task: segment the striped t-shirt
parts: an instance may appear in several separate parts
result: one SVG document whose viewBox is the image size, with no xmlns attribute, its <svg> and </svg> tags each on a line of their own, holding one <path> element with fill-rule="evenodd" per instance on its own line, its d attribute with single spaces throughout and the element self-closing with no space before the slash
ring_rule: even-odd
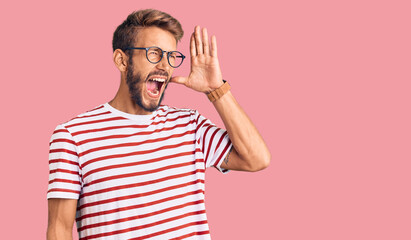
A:
<svg viewBox="0 0 411 240">
<path fill-rule="evenodd" d="M 150 115 L 135 115 L 122 112 L 106 103 L 67 122 L 58 126 L 51 137 L 49 159 L 49 184 L 47 198 L 57 198 L 78 199 L 76 221 L 80 239 L 210 239 L 209 229 L 206 216 L 204 198 L 204 181 L 205 169 L 212 166 L 224 172 L 220 165 L 232 146 L 226 131 L 217 127 L 195 110 L 178 109 L 162 105 Z"/>
</svg>

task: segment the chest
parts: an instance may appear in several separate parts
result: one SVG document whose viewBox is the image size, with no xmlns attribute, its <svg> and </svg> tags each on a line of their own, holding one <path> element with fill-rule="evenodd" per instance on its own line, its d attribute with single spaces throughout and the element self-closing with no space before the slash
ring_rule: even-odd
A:
<svg viewBox="0 0 411 240">
<path fill-rule="evenodd" d="M 131 128 L 117 129 L 115 131 L 90 133 L 80 141 L 80 164 L 84 191 L 97 191 L 102 189 L 119 188 L 122 186 L 139 185 L 146 185 L 168 179 L 178 178 L 180 176 L 193 174 L 197 169 L 202 167 L 201 161 L 196 159 L 195 130 L 189 125 L 181 126 L 158 126 L 154 128 L 146 129 Z"/>
</svg>

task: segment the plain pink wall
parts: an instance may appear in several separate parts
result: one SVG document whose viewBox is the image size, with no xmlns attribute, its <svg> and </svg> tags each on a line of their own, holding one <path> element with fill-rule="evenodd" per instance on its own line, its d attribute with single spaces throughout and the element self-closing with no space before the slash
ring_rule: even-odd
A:
<svg viewBox="0 0 411 240">
<path fill-rule="evenodd" d="M 411 196 L 410 192 L 411 148 L 411 93 L 411 18 L 409 1 L 262 1 L 112 1 L 108 3 L 100 1 L 17 1 L 1 3 L 1 98 L 2 114 L 0 128 L 2 136 L 1 213 L 1 239 L 45 239 L 47 223 L 48 141 L 56 125 L 111 99 L 116 92 L 119 82 L 119 73 L 112 63 L 111 41 L 114 30 L 131 11 L 146 8 L 155 8 L 168 12 L 180 20 L 186 33 L 178 48 L 189 56 L 188 40 L 194 25 L 206 26 L 211 34 L 217 34 L 220 61 L 224 77 L 232 86 L 232 92 L 257 126 L 268 144 L 273 156 L 270 168 L 258 173 L 233 172 L 223 175 L 214 170 L 208 171 L 206 179 L 206 202 L 213 239 L 285 239 L 289 240 L 312 239 L 318 240 L 341 239 L 411 239 Z M 195 108 L 218 124 L 222 125 L 213 107 L 204 96 L 177 85 L 170 85 L 164 103 L 175 106 Z M 189 67 L 188 61 L 176 73 L 188 75 Z"/>
</svg>

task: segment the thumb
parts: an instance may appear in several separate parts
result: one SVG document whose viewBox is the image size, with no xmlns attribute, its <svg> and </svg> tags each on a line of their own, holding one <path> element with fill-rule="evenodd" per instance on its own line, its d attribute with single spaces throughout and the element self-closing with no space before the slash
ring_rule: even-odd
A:
<svg viewBox="0 0 411 240">
<path fill-rule="evenodd" d="M 187 77 L 176 76 L 171 78 L 171 82 L 172 82 L 185 85 L 185 84 L 187 81 Z"/>
</svg>

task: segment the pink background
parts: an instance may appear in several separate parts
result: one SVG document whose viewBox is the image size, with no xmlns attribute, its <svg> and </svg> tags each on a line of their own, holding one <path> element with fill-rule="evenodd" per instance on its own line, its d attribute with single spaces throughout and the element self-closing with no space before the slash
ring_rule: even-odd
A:
<svg viewBox="0 0 411 240">
<path fill-rule="evenodd" d="M 0 125 L 2 138 L 1 211 L 1 239 L 45 239 L 47 224 L 48 143 L 55 126 L 114 97 L 119 83 L 119 73 L 112 62 L 111 39 L 115 29 L 134 9 L 155 8 L 168 12 L 180 20 L 186 33 L 178 49 L 189 56 L 188 39 L 195 24 L 208 27 L 210 33 L 217 35 L 220 60 L 224 78 L 231 83 L 233 93 L 260 130 L 273 155 L 270 168 L 258 173 L 233 172 L 223 175 L 212 169 L 207 173 L 206 202 L 213 239 L 313 239 L 318 240 L 341 239 L 411 239 L 411 196 L 410 192 L 411 148 L 411 93 L 411 18 L 409 1 L 261 1 L 232 2 L 218 1 L 114 1 L 110 3 L 99 1 L 34 1 L 1 3 L 1 104 L 3 112 Z M 173 84 L 167 91 L 164 103 L 175 106 L 195 108 L 221 126 L 221 121 L 212 106 L 204 96 Z M 176 74 L 189 74 L 188 60 Z"/>
</svg>

